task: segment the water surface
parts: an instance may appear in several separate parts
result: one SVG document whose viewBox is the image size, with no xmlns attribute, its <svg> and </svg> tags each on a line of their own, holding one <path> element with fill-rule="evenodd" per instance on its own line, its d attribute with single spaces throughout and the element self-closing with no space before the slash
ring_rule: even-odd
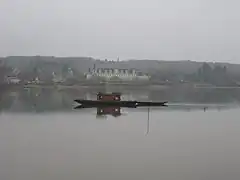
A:
<svg viewBox="0 0 240 180">
<path fill-rule="evenodd" d="M 41 93 L 30 96 L 19 92 L 11 92 L 9 97 L 5 97 L 5 105 L 1 104 L 2 110 L 0 117 L 0 178 L 4 180 L 63 180 L 67 179 L 100 180 L 120 180 L 124 179 L 153 180 L 163 179 L 172 180 L 224 180 L 228 179 L 233 180 L 240 178 L 240 133 L 239 108 L 236 102 L 225 101 L 215 102 L 173 101 L 168 108 L 152 108 L 148 114 L 148 108 L 132 109 L 121 109 L 122 114 L 116 118 L 110 115 L 102 116 L 96 116 L 96 109 L 73 110 L 70 97 L 76 97 L 70 93 L 61 94 L 52 92 L 48 95 Z M 149 98 L 149 94 L 142 94 L 140 99 Z"/>
</svg>

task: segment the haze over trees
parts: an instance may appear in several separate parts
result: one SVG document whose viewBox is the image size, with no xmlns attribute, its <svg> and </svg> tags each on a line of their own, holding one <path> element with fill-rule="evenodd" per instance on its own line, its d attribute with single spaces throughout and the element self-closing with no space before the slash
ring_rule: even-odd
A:
<svg viewBox="0 0 240 180">
<path fill-rule="evenodd" d="M 94 67 L 99 68 L 108 68 L 129 69 L 133 68 L 150 75 L 152 82 L 157 82 L 174 83 L 185 82 L 204 83 L 219 86 L 228 86 L 237 85 L 240 80 L 240 64 L 216 63 L 196 62 L 187 60 L 183 61 L 136 60 L 120 61 L 94 59 L 89 57 L 63 57 L 41 56 L 14 56 L 12 57 L 1 58 L 0 69 L 0 81 L 3 81 L 5 75 L 9 75 L 13 76 L 14 72 L 18 72 L 16 76 L 25 81 L 34 80 L 37 76 L 39 80 L 50 83 L 51 83 L 55 77 L 55 81 L 65 81 L 67 80 L 73 84 L 85 79 L 84 73 L 86 73 Z"/>
</svg>

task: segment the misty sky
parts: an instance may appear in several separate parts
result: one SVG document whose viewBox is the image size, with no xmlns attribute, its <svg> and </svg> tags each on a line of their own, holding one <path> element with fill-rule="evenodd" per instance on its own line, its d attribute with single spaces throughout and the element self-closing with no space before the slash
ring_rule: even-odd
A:
<svg viewBox="0 0 240 180">
<path fill-rule="evenodd" d="M 133 59 L 182 60 L 182 59 L 220 61 L 224 61 L 240 63 L 240 12 L 239 10 L 240 2 L 236 0 L 0 0 L 0 56 L 21 55 L 42 55 L 65 56 L 90 56 L 98 58 L 127 59 Z"/>
</svg>

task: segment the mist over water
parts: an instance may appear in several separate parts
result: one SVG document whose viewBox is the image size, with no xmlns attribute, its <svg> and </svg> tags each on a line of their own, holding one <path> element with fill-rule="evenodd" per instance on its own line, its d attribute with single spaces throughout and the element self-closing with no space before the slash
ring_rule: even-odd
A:
<svg viewBox="0 0 240 180">
<path fill-rule="evenodd" d="M 26 88 L 14 89 L 6 91 L 0 93 L 1 104 L 0 105 L 0 111 L 3 112 L 15 113 L 20 112 L 30 113 L 59 112 L 77 112 L 73 109 L 76 104 L 74 102 L 75 99 L 81 99 L 96 100 L 96 94 L 99 92 L 122 92 L 122 100 L 154 101 L 168 101 L 169 107 L 163 110 L 169 110 L 177 107 L 182 110 L 186 109 L 186 107 L 191 109 L 207 107 L 224 108 L 231 108 L 240 104 L 240 88 L 219 89 L 207 88 L 165 88 L 154 90 L 150 90 L 142 88 L 118 88 L 110 87 L 107 91 L 105 87 L 96 88 L 66 89 L 40 88 Z"/>
<path fill-rule="evenodd" d="M 75 110 L 73 100 L 77 98 L 96 99 L 96 94 L 101 89 L 81 90 L 68 90 L 38 89 L 31 89 L 8 91 L 1 95 L 0 134 L 0 178 L 15 180 L 54 180 L 77 179 L 91 180 L 96 179 L 104 180 L 133 179 L 144 180 L 148 179 L 195 180 L 209 179 L 214 180 L 238 180 L 240 176 L 240 144 L 240 134 L 239 109 L 240 89 L 198 89 L 193 90 L 179 89 L 164 89 L 156 91 L 146 91 L 138 89 L 123 91 L 123 99 L 146 101 L 169 101 L 169 107 L 153 108 L 121 109 L 121 115 L 117 117 L 110 115 L 97 116 L 97 108 Z"/>
</svg>

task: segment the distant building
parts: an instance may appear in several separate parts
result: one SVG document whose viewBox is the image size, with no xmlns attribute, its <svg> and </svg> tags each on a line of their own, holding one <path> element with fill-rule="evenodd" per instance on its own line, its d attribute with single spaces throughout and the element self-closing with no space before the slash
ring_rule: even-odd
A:
<svg viewBox="0 0 240 180">
<path fill-rule="evenodd" d="M 8 76 L 6 77 L 5 78 L 5 82 L 8 84 L 18 84 L 22 81 L 18 78 L 16 77 L 12 77 Z"/>
<path fill-rule="evenodd" d="M 38 79 L 40 78 L 38 77 L 37 76 L 34 80 L 30 81 L 27 82 L 30 84 L 39 84 L 44 83 Z"/>
<path fill-rule="evenodd" d="M 57 75 L 54 71 L 52 74 L 53 77 L 52 81 L 55 83 L 60 83 L 64 82 L 64 80 L 62 76 L 62 74 Z"/>
<path fill-rule="evenodd" d="M 148 75 L 138 71 L 134 69 L 126 69 L 108 68 L 96 68 L 94 64 L 94 68 L 91 70 L 90 68 L 88 73 L 86 73 L 86 79 L 91 79 L 95 77 L 100 77 L 105 79 L 106 80 L 117 79 L 125 81 L 140 80 L 149 80 L 150 77 Z"/>
</svg>

